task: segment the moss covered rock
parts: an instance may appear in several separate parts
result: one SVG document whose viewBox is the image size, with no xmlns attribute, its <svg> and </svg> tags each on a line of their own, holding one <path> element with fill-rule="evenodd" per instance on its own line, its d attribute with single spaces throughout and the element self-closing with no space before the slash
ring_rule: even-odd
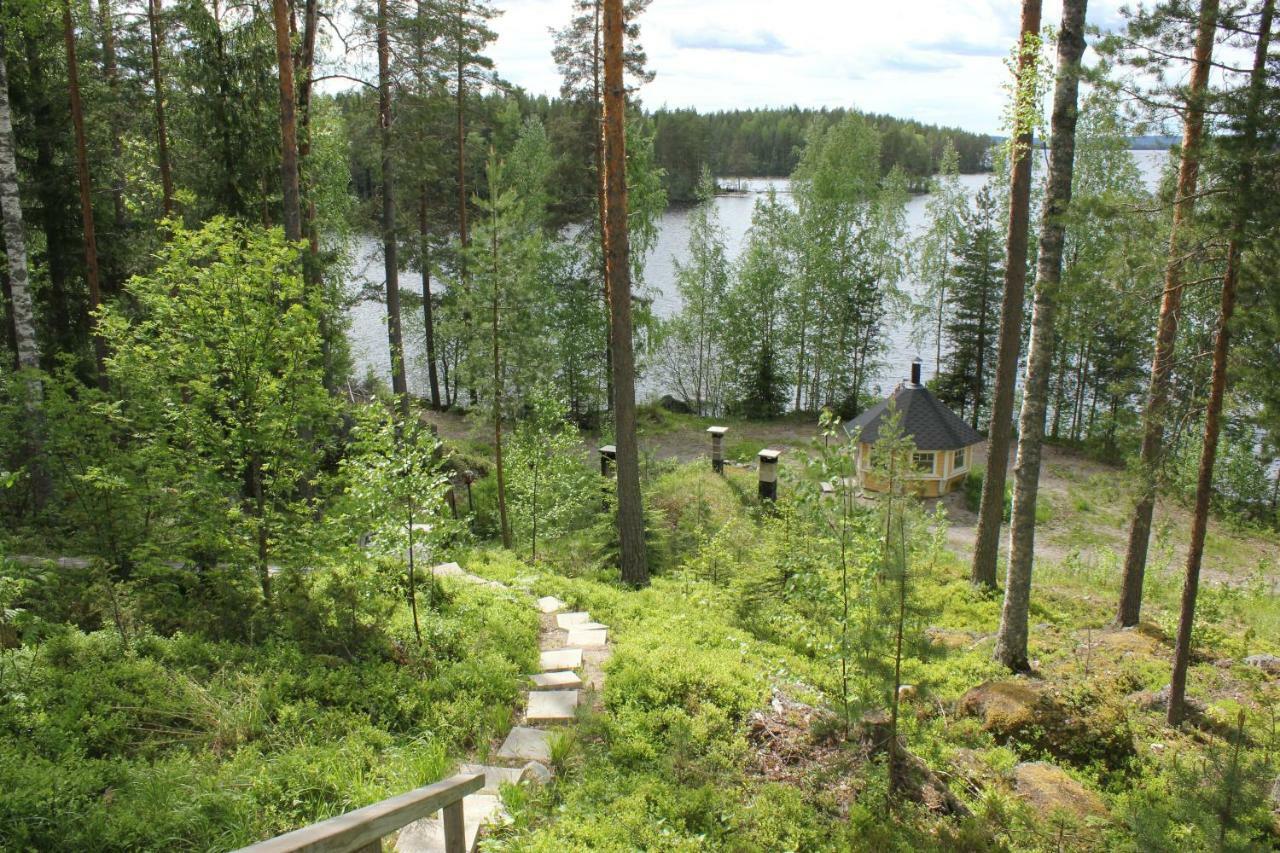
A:
<svg viewBox="0 0 1280 853">
<path fill-rule="evenodd" d="M 1077 819 L 1102 818 L 1107 815 L 1106 806 L 1097 794 L 1089 790 L 1059 767 L 1046 762 L 1023 762 L 1013 769 L 1013 785 L 1015 793 L 1041 813 L 1064 812 Z"/>
</svg>

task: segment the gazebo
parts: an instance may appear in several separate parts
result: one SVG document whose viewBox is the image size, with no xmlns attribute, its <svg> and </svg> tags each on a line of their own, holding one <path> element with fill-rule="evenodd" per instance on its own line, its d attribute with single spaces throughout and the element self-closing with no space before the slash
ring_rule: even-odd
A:
<svg viewBox="0 0 1280 853">
<path fill-rule="evenodd" d="M 900 383 L 889 397 L 847 422 L 844 428 L 858 443 L 856 458 L 858 483 L 866 490 L 883 491 L 887 485 L 871 472 L 871 451 L 889 414 L 891 401 L 899 416 L 903 432 L 914 440 L 916 448 L 911 479 L 917 482 L 919 494 L 928 497 L 938 497 L 949 493 L 965 478 L 971 464 L 974 449 L 985 440 L 983 436 L 938 400 L 920 381 L 921 362 L 918 358 L 912 363 L 911 381 Z"/>
</svg>

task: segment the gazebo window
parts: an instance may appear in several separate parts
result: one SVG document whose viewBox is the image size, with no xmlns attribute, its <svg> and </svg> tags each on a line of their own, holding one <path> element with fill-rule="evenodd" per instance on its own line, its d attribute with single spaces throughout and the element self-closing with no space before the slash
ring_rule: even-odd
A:
<svg viewBox="0 0 1280 853">
<path fill-rule="evenodd" d="M 916 471 L 923 473 L 934 473 L 935 454 L 932 452 L 917 452 L 913 454 L 913 464 Z"/>
<path fill-rule="evenodd" d="M 961 448 L 954 451 L 954 461 L 953 470 L 959 470 L 965 467 L 967 448 Z"/>
</svg>

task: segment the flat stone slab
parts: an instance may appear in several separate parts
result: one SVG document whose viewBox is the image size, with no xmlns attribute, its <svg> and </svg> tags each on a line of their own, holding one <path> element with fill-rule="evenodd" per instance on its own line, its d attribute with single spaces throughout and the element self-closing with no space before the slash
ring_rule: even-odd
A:
<svg viewBox="0 0 1280 853">
<path fill-rule="evenodd" d="M 582 687 L 582 680 L 578 674 L 571 671 L 554 671 L 534 674 L 530 676 L 533 683 L 532 690 L 576 689 Z"/>
<path fill-rule="evenodd" d="M 553 596 L 545 596 L 537 600 L 537 604 L 540 611 L 545 614 L 553 613 L 562 609 L 566 606 L 565 602 Z"/>
<path fill-rule="evenodd" d="M 533 761 L 548 762 L 550 758 L 549 733 L 545 730 L 521 726 L 513 727 L 497 752 L 496 757 L 506 760 Z"/>
<path fill-rule="evenodd" d="M 395 850 L 401 853 L 446 853 L 442 815 L 438 814 L 434 817 L 421 820 L 409 824 L 400 831 L 395 842 Z M 477 793 L 464 797 L 463 805 L 465 849 L 473 852 L 476 848 L 479 831 L 482 824 L 496 822 L 506 817 L 500 798 L 495 794 Z"/>
<path fill-rule="evenodd" d="M 582 659 L 582 648 L 563 648 L 554 650 L 541 652 L 540 657 L 540 668 L 542 672 L 569 670 L 575 670 L 581 667 Z"/>
<path fill-rule="evenodd" d="M 590 622 L 590 616 L 588 612 L 582 611 L 577 612 L 563 613 L 556 616 L 557 626 L 563 630 L 568 630 L 577 625 Z"/>
<path fill-rule="evenodd" d="M 607 631 L 602 629 L 575 629 L 570 630 L 566 641 L 568 645 L 586 649 L 596 649 L 605 647 L 607 643 Z"/>
<path fill-rule="evenodd" d="M 523 768 L 517 768 L 489 765 L 471 764 L 461 764 L 457 772 L 461 774 L 470 774 L 483 773 L 485 777 L 485 783 L 480 793 L 498 794 L 501 784 L 519 784 L 522 779 Z"/>
<path fill-rule="evenodd" d="M 576 716 L 575 710 L 578 703 L 578 689 L 567 690 L 556 690 L 536 691 L 529 693 L 526 720 L 531 723 L 540 722 L 571 722 Z"/>
<path fill-rule="evenodd" d="M 578 624 L 571 626 L 568 630 L 572 631 L 587 630 L 606 630 L 608 626 L 598 622 L 591 621 Z"/>
<path fill-rule="evenodd" d="M 432 568 L 433 575 L 440 576 L 463 577 L 469 575 L 458 563 L 454 562 L 445 563 L 436 565 Z"/>
</svg>

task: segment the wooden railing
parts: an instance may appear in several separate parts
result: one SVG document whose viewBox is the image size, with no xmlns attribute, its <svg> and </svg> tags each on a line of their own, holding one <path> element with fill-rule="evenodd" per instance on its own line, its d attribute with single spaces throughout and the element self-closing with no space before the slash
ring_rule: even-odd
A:
<svg viewBox="0 0 1280 853">
<path fill-rule="evenodd" d="M 484 774 L 459 774 L 447 779 L 244 848 L 237 853 L 362 853 L 374 853 L 382 849 L 382 839 L 409 824 L 443 810 L 445 853 L 464 853 L 466 846 L 462 797 L 481 789 L 484 783 Z"/>
</svg>

